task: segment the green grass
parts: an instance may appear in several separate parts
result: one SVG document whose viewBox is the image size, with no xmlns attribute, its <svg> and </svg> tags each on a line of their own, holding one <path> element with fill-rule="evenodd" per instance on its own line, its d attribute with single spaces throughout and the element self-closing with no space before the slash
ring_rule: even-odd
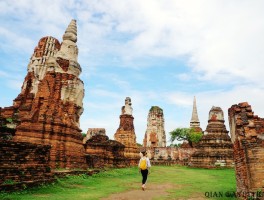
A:
<svg viewBox="0 0 264 200">
<path fill-rule="evenodd" d="M 28 189 L 20 192 L 8 193 L 0 193 L 0 199 L 7 200 L 28 200 L 40 199 L 57 200 L 71 200 L 75 199 L 80 200 L 96 200 L 114 193 L 119 193 L 128 190 L 138 189 L 141 181 L 141 176 L 138 172 L 137 167 L 131 168 L 115 169 L 90 176 L 83 175 L 77 176 L 71 176 L 62 179 L 58 179 L 58 182 L 53 184 L 41 186 L 37 188 Z M 205 197 L 205 192 L 222 192 L 224 193 L 230 191 L 234 192 L 236 189 L 234 169 L 216 169 L 212 170 L 200 169 L 196 169 L 179 166 L 153 166 L 151 170 L 151 175 L 149 176 L 148 183 L 157 184 L 169 184 L 173 185 L 173 189 L 168 190 L 170 196 L 157 199 L 169 199 Z M 218 198 L 209 198 L 212 199 L 220 199 Z M 231 198 L 226 198 L 230 200 Z"/>
<path fill-rule="evenodd" d="M 211 192 L 212 196 L 216 196 L 214 192 L 216 192 L 218 196 L 217 198 L 209 198 L 212 199 L 219 199 L 220 193 L 224 196 L 220 199 L 236 199 L 229 197 L 225 198 L 225 192 L 236 192 L 236 187 L 235 174 L 234 169 L 207 169 L 191 168 L 179 166 L 180 167 L 169 167 L 171 168 L 163 167 L 155 167 L 153 170 L 153 177 L 151 177 L 151 182 L 164 183 L 171 183 L 175 185 L 176 189 L 169 190 L 171 199 L 178 198 L 203 197 L 205 197 L 205 192 Z M 160 174 L 158 176 L 154 174 Z"/>
</svg>

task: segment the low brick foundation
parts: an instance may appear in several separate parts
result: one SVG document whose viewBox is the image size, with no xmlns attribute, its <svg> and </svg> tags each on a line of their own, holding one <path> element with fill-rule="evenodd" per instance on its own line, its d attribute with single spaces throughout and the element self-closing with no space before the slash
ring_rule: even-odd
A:
<svg viewBox="0 0 264 200">
<path fill-rule="evenodd" d="M 18 189 L 22 189 L 29 186 L 33 186 L 42 183 L 54 181 L 49 164 L 50 145 L 37 145 L 29 143 L 23 142 L 16 142 L 4 140 L 0 139 L 0 191 L 8 191 Z"/>
<path fill-rule="evenodd" d="M 161 166 L 159 165 L 166 166 L 170 166 L 180 164 L 182 164 L 178 161 L 173 161 L 159 160 L 152 160 L 150 161 L 152 166 Z"/>
</svg>

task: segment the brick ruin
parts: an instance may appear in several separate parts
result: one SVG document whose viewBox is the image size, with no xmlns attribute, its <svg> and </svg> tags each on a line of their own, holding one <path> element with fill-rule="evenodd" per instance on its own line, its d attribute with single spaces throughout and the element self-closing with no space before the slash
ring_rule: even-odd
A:
<svg viewBox="0 0 264 200">
<path fill-rule="evenodd" d="M 247 102 L 243 102 L 232 106 L 228 109 L 230 129 L 232 141 L 234 144 L 234 154 L 237 188 L 237 192 L 255 192 L 260 190 L 264 192 L 264 132 L 264 119 L 259 117 L 255 115 L 251 107 Z"/>
<path fill-rule="evenodd" d="M 147 122 L 147 128 L 143 142 L 143 146 L 146 147 L 166 147 L 166 136 L 164 128 L 164 120 L 163 111 L 160 107 L 156 106 L 152 106 L 149 111 Z"/>
<path fill-rule="evenodd" d="M 105 129 L 99 128 L 90 128 L 88 130 L 86 138 L 84 138 L 84 146 L 86 154 L 86 162 L 89 168 L 94 168 L 115 167 L 122 167 L 129 166 L 129 162 L 127 160 L 124 155 L 125 145 L 121 144 L 121 143 L 114 140 L 109 140 L 109 136 L 106 136 Z"/>
<path fill-rule="evenodd" d="M 179 156 L 178 154 L 178 150 L 176 148 L 170 147 L 155 147 L 153 148 L 147 148 L 148 156 L 153 160 L 177 160 L 178 156 Z"/>
<path fill-rule="evenodd" d="M 224 115 L 222 109 L 219 107 L 215 107 L 213 106 L 209 113 L 209 118 L 207 127 L 201 140 L 196 146 L 196 151 L 192 154 L 191 159 L 190 165 L 194 167 L 210 168 L 221 167 L 233 167 L 234 163 L 233 158 L 233 145 L 226 129 L 224 122 Z"/>
<path fill-rule="evenodd" d="M 137 164 L 138 161 L 140 157 L 139 156 L 139 148 L 137 147 L 136 138 L 133 121 L 135 119 L 132 115 L 133 110 L 131 106 L 132 105 L 130 97 L 126 97 L 125 101 L 125 105 L 121 107 L 120 123 L 119 127 L 114 135 L 114 139 L 119 142 L 125 145 L 125 151 L 124 155 L 129 159 L 131 164 Z"/>
<path fill-rule="evenodd" d="M 105 136 L 106 135 L 106 131 L 105 128 L 88 128 L 88 130 L 85 137 L 83 139 L 83 144 L 85 144 L 87 140 L 88 140 L 94 136 L 101 135 Z"/>
<path fill-rule="evenodd" d="M 194 153 L 195 149 L 196 148 L 187 148 L 169 147 L 154 147 L 150 148 L 141 148 L 141 151 L 147 151 L 147 154 L 151 161 L 154 165 L 164 164 L 169 164 L 169 163 L 173 164 L 188 165 L 191 155 Z"/>
<path fill-rule="evenodd" d="M 78 52 L 78 48 L 76 44 L 77 40 L 77 30 L 76 21 L 72 20 L 65 32 L 61 45 L 58 40 L 52 37 L 45 37 L 41 39 L 36 47 L 28 65 L 28 72 L 23 83 L 21 92 L 13 102 L 13 106 L 2 109 L 1 114 L 3 118 L 11 118 L 15 123 L 16 132 L 13 140 L 19 142 L 29 142 L 33 144 L 51 145 L 50 162 L 52 168 L 85 168 L 84 147 L 83 149 L 81 130 L 79 126 L 79 118 L 83 111 L 82 101 L 84 94 L 84 87 L 83 82 L 78 78 L 81 72 L 81 68 L 77 60 Z"/>
</svg>

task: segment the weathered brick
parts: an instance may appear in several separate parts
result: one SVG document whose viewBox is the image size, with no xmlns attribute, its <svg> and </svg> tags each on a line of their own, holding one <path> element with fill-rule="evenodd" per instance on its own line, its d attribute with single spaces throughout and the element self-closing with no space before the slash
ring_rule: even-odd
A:
<svg viewBox="0 0 264 200">
<path fill-rule="evenodd" d="M 229 115 L 229 121 L 232 139 L 234 143 L 234 156 L 236 172 L 237 192 L 255 192 L 261 188 L 263 192 L 264 185 L 263 181 L 264 177 L 264 152 L 263 141 L 262 137 L 258 137 L 263 133 L 264 123 L 264 119 L 257 116 L 253 114 L 250 104 L 244 102 L 237 105 L 233 105 L 228 111 Z M 237 119 L 244 118 L 243 126 L 238 126 Z M 238 112 L 236 111 L 241 110 Z"/>
</svg>

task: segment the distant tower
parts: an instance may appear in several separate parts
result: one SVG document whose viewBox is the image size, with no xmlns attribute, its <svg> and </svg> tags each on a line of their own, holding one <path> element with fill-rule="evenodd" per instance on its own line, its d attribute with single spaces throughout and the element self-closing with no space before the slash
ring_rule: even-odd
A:
<svg viewBox="0 0 264 200">
<path fill-rule="evenodd" d="M 133 123 L 134 117 L 132 116 L 132 112 L 133 110 L 131 106 L 132 105 L 130 96 L 125 99 L 125 105 L 121 107 L 120 123 L 119 127 L 114 135 L 114 139 L 119 142 L 125 145 L 124 153 L 125 157 L 129 160 L 129 162 L 135 165 L 137 164 L 139 157 L 139 149 L 136 142 L 136 136 Z"/>
<path fill-rule="evenodd" d="M 196 128 L 194 129 L 200 128 L 200 122 L 198 116 L 196 103 L 196 99 L 194 95 L 193 106 L 192 117 L 190 123 L 190 127 L 192 128 Z"/>
<path fill-rule="evenodd" d="M 160 107 L 156 106 L 152 106 L 149 111 L 147 122 L 147 128 L 143 142 L 143 146 L 146 147 L 166 147 L 166 136 L 164 128 L 164 116 L 163 111 Z"/>
</svg>

